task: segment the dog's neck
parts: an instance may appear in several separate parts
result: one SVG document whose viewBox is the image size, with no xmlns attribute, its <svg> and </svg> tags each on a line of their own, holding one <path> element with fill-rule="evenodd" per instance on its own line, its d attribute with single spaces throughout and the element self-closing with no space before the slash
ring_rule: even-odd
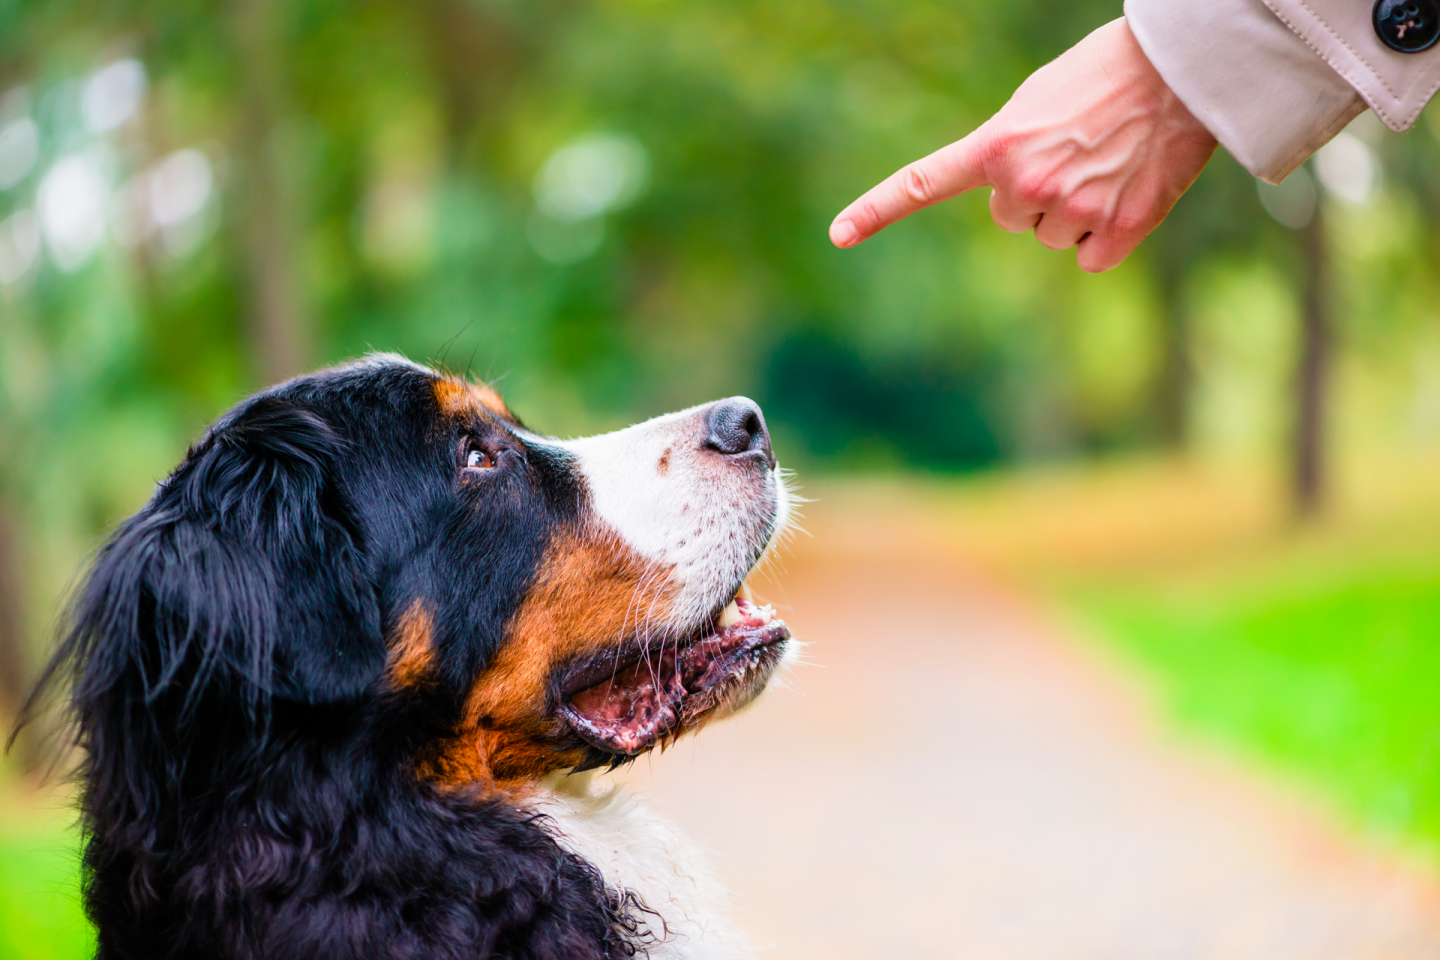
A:
<svg viewBox="0 0 1440 960">
<path fill-rule="evenodd" d="M 673 825 L 650 812 L 637 798 L 615 785 L 595 784 L 595 772 L 571 773 L 563 770 L 544 777 L 536 794 L 523 804 L 526 809 L 546 817 L 543 827 L 566 849 L 597 867 L 610 890 L 633 892 L 657 917 L 651 925 L 653 933 L 664 940 L 648 948 L 651 960 L 747 960 L 754 955 L 753 947 L 731 918 L 734 897 L 718 879 L 701 851 Z"/>
<path fill-rule="evenodd" d="M 556 770 L 545 776 L 540 782 L 543 791 L 559 796 L 575 798 L 587 798 L 593 794 L 594 770 L 579 772 L 568 770 Z"/>
</svg>

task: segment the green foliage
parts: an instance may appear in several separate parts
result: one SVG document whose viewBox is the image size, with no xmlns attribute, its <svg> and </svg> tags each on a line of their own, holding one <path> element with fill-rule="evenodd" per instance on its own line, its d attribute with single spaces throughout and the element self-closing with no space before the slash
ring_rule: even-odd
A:
<svg viewBox="0 0 1440 960">
<path fill-rule="evenodd" d="M 1142 260 L 1098 281 L 1076 272 L 1070 258 L 992 229 L 983 195 L 925 212 L 856 251 L 835 251 L 825 237 L 830 218 L 855 194 L 902 163 L 964 133 L 997 107 L 1028 72 L 1116 12 L 1110 4 L 1029 0 L 1001 11 L 986 4 L 861 0 L 845 3 L 454 0 L 213 4 L 56 0 L 0 7 L 0 96 L 0 125 L 27 114 L 39 126 L 39 158 L 23 181 L 0 192 L 0 222 L 35 209 L 44 179 L 66 158 L 97 157 L 108 192 L 109 238 L 91 255 L 63 265 L 46 243 L 36 267 L 0 290 L 0 498 L 17 518 L 19 566 L 29 572 L 31 637 L 47 632 L 57 598 L 95 536 L 135 508 L 206 423 L 279 367 L 258 316 L 285 315 L 311 365 L 380 348 L 500 380 L 514 406 L 538 428 L 572 435 L 730 394 L 748 393 L 764 403 L 788 464 L 867 468 L 913 465 L 948 471 L 1076 450 L 1133 446 L 1157 435 L 1152 400 L 1165 324 L 1152 268 Z M 645 151 L 635 196 L 577 224 L 546 216 L 535 184 L 549 157 L 594 135 L 616 134 Z M 215 195 L 184 233 L 153 231 L 119 244 L 125 216 L 158 164 L 186 147 L 200 150 L 213 172 Z M 99 67 L 130 56 L 144 64 L 149 83 L 140 112 L 109 132 L 85 126 L 85 86 Z M 276 197 L 258 242 L 249 224 Z M 1037 40 L 1031 22 L 1053 26 Z"/>
<path fill-rule="evenodd" d="M 986 229 L 983 197 L 929 213 L 857 252 L 836 252 L 825 239 L 829 219 L 852 195 L 906 160 L 960 135 L 998 105 L 1025 74 L 1107 17 L 1108 5 L 1030 2 L 1001 16 L 981 4 L 496 3 L 435 0 L 421 4 L 313 2 L 277 5 L 269 50 L 284 101 L 267 136 L 288 197 L 303 315 L 311 317 L 314 361 L 385 348 L 510 376 L 516 403 L 547 427 L 575 430 L 739 391 L 772 401 L 799 454 L 839 450 L 823 437 L 840 432 L 904 461 L 959 468 L 1046 446 L 1135 441 L 1145 435 L 1144 385 L 1123 398 L 1118 419 L 1070 417 L 1066 325 L 1077 322 L 1069 301 L 1084 280 L 1062 259 Z M 28 295 L 10 306 L 52 359 L 67 351 L 56 335 L 87 320 L 113 341 L 77 379 L 96 387 L 78 408 L 125 406 L 138 395 L 176 412 L 171 449 L 255 381 L 257 364 L 244 319 L 252 291 L 238 226 L 252 200 L 254 171 L 244 169 L 248 86 L 236 20 L 226 9 L 179 3 L 100 5 L 73 1 L 14 12 L 6 63 L 34 94 L 49 162 L 83 141 L 74 119 L 75 81 L 118 50 L 140 56 L 153 80 L 144 118 L 113 137 L 121 179 L 175 146 L 202 144 L 222 172 L 221 233 L 184 260 L 105 256 L 73 275 L 46 267 Z M 650 177 L 637 203 L 603 216 L 601 248 L 577 263 L 547 264 L 525 241 L 537 231 L 532 182 L 547 156 L 574 138 L 609 129 L 635 138 L 649 153 Z M 866 404 L 787 404 L 806 389 L 788 356 L 823 341 Z M 962 410 L 964 440 L 934 446 L 925 430 L 895 431 L 919 407 Z M 1015 416 L 1008 398 L 1037 375 L 1058 381 L 1036 410 Z M 1132 269 L 1123 284 L 1147 298 L 1144 271 Z M 118 326 L 92 312 L 102 303 L 127 315 Z M 13 209 L 28 204 L 33 182 L 4 199 Z M 1023 24 L 1039 21 L 1053 25 L 1039 42 Z M 888 382 L 914 372 L 916 380 L 898 395 Z"/>
</svg>

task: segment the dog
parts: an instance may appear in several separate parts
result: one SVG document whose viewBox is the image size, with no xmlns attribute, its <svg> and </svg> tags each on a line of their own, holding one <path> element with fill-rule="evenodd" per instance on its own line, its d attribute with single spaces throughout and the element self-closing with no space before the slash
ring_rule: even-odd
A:
<svg viewBox="0 0 1440 960">
<path fill-rule="evenodd" d="M 67 684 L 81 754 L 84 896 L 102 960 L 426 960 L 747 957 L 751 946 L 728 916 L 727 896 L 687 841 L 628 796 L 594 787 L 590 778 L 740 710 L 758 695 L 794 652 L 787 625 L 749 597 L 744 580 L 790 524 L 793 503 L 758 405 L 741 397 L 700 406 L 605 435 L 564 442 L 529 431 L 492 390 L 391 355 L 378 355 L 292 380 L 241 402 L 208 430 L 137 514 L 121 524 L 98 553 L 41 687 Z"/>
</svg>

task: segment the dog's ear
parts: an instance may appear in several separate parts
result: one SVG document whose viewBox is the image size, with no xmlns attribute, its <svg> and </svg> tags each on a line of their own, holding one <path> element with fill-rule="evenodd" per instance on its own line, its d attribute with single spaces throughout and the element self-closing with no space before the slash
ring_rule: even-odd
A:
<svg viewBox="0 0 1440 960">
<path fill-rule="evenodd" d="M 348 464 L 348 444 L 318 416 L 281 398 L 261 398 L 221 423 L 196 446 L 141 512 L 125 523 L 102 550 L 74 609 L 71 633 L 56 661 L 67 660 L 77 682 L 76 707 L 122 692 L 147 704 L 165 698 L 186 717 L 195 705 L 216 696 L 241 698 L 251 709 L 278 700 L 310 704 L 337 703 L 357 699 L 383 670 L 384 654 L 378 603 L 361 535 L 340 479 Z"/>
</svg>

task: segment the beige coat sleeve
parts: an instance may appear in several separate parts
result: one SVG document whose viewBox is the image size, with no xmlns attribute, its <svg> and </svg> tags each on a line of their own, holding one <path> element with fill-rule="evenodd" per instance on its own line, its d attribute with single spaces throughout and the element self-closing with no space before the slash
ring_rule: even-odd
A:
<svg viewBox="0 0 1440 960">
<path fill-rule="evenodd" d="M 1125 15 L 1132 32 L 1165 81 L 1208 129 L 1252 174 L 1277 183 L 1368 106 L 1393 130 L 1408 130 L 1440 84 L 1440 44 L 1426 52 L 1409 54 L 1389 50 L 1376 35 L 1372 24 L 1373 0 L 1125 0 Z"/>
</svg>

